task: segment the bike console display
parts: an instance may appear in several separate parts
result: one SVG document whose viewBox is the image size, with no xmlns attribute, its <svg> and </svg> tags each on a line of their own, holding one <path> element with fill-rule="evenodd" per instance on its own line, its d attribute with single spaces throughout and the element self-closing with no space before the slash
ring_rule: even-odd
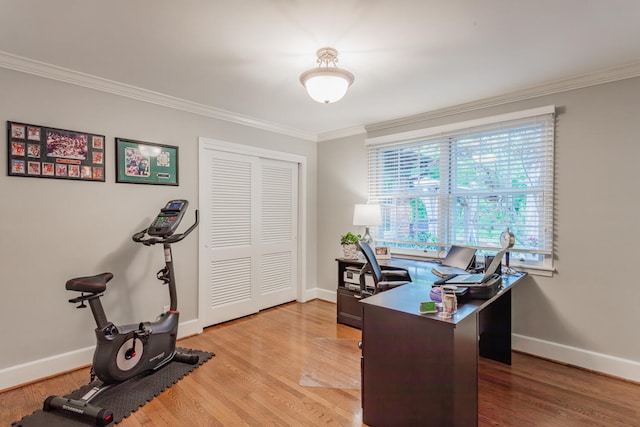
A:
<svg viewBox="0 0 640 427">
<path fill-rule="evenodd" d="M 147 233 L 151 236 L 167 237 L 172 235 L 176 230 L 181 221 L 184 214 L 187 209 L 188 204 L 188 200 L 170 200 L 160 212 L 148 228 Z"/>
</svg>

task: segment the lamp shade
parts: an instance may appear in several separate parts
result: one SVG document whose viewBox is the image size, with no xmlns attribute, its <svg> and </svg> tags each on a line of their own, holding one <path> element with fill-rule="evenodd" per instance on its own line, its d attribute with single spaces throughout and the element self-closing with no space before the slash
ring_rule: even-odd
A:
<svg viewBox="0 0 640 427">
<path fill-rule="evenodd" d="M 356 204 L 354 210 L 353 225 L 366 226 L 376 226 L 382 224 L 381 208 L 379 204 Z"/>
<path fill-rule="evenodd" d="M 345 70 L 337 68 L 318 68 L 307 71 L 301 76 L 300 80 L 307 90 L 310 97 L 314 100 L 321 103 L 332 103 L 341 99 L 346 93 L 353 80 L 353 76 Z"/>
</svg>

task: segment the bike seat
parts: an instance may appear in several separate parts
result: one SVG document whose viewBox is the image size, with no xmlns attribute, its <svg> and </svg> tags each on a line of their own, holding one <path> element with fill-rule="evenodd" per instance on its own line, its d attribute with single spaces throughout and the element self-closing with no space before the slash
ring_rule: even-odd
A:
<svg viewBox="0 0 640 427">
<path fill-rule="evenodd" d="M 66 283 L 66 289 L 74 291 L 92 293 L 96 294 L 106 291 L 106 283 L 113 278 L 113 274 L 108 272 L 107 272 L 93 276 L 83 277 L 70 279 Z"/>
</svg>

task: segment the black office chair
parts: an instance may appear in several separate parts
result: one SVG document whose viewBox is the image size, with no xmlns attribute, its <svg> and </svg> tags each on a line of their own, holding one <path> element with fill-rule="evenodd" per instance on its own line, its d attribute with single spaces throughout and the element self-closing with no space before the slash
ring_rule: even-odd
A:
<svg viewBox="0 0 640 427">
<path fill-rule="evenodd" d="M 397 269 L 387 269 L 383 270 L 379 264 L 370 245 L 363 241 L 358 242 L 361 251 L 364 255 L 367 262 L 361 270 L 359 275 L 361 295 L 365 297 L 403 285 L 411 282 L 412 280 L 407 270 Z M 365 277 L 368 272 L 372 274 L 374 285 L 373 291 L 367 288 Z"/>
</svg>

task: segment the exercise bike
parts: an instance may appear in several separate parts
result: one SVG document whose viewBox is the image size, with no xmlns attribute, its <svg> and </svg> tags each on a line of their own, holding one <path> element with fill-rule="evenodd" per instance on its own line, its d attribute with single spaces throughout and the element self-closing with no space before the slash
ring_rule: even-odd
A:
<svg viewBox="0 0 640 427">
<path fill-rule="evenodd" d="M 102 392 L 116 385 L 141 374 L 156 370 L 174 360 L 192 364 L 198 364 L 198 356 L 194 354 L 184 354 L 176 352 L 176 340 L 180 314 L 177 310 L 177 295 L 171 245 L 184 239 L 198 226 L 199 218 L 197 209 L 195 213 L 195 222 L 184 233 L 174 234 L 178 227 L 188 207 L 188 200 L 171 200 L 161 210 L 149 227 L 133 235 L 132 241 L 148 246 L 162 244 L 164 248 L 165 267 L 157 273 L 157 278 L 168 286 L 170 298 L 169 311 L 160 314 L 156 321 L 118 326 L 108 320 L 100 300 L 106 290 L 107 284 L 113 277 L 112 273 L 107 272 L 92 276 L 71 279 L 66 282 L 66 289 L 82 294 L 69 300 L 70 303 L 79 304 L 77 308 L 86 308 L 88 302 L 97 326 L 95 332 L 97 341 L 91 372 L 91 383 L 97 375 L 104 385 L 93 388 L 80 399 L 69 399 L 58 396 L 49 396 L 45 401 L 43 407 L 45 411 L 55 410 L 80 416 L 100 426 L 109 425 L 113 420 L 112 410 L 91 405 L 90 402 Z"/>
</svg>

